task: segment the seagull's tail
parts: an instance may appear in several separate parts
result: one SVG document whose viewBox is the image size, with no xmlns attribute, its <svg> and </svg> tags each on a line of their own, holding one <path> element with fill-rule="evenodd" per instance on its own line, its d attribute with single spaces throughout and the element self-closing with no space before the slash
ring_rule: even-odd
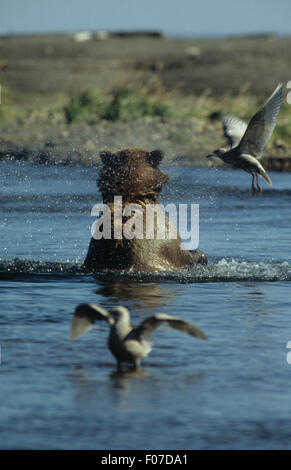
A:
<svg viewBox="0 0 291 470">
<path fill-rule="evenodd" d="M 272 185 L 272 182 L 266 171 L 264 169 L 260 163 L 257 169 L 257 171 L 264 179 L 269 185 Z"/>
</svg>

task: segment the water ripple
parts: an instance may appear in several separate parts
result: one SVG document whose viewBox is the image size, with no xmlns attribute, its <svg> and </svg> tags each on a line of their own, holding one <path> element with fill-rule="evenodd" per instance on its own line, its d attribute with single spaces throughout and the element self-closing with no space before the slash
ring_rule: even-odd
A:
<svg viewBox="0 0 291 470">
<path fill-rule="evenodd" d="M 264 282 L 291 281 L 291 265 L 287 262 L 259 262 L 239 261 L 234 259 L 228 260 L 224 258 L 214 262 L 210 262 L 207 266 L 198 266 L 176 272 L 169 271 L 165 272 L 153 272 L 149 273 L 143 272 L 104 270 L 93 273 L 89 273 L 84 270 L 82 264 L 78 263 L 57 262 L 29 260 L 17 258 L 13 260 L 0 260 L 0 280 L 16 280 L 20 277 L 22 281 L 26 278 L 33 276 L 34 281 L 38 278 L 44 279 L 67 278 L 72 278 L 78 276 L 93 276 L 99 279 L 114 280 L 120 279 L 148 282 L 155 282 L 173 281 L 181 283 L 231 282 Z"/>
</svg>

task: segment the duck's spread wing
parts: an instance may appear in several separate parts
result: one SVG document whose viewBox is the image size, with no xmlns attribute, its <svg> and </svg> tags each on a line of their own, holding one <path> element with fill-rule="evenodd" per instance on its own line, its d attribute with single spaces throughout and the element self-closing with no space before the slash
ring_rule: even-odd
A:
<svg viewBox="0 0 291 470">
<path fill-rule="evenodd" d="M 223 117 L 222 122 L 224 136 L 228 139 L 230 147 L 232 148 L 237 146 L 240 142 L 247 128 L 247 124 L 241 120 L 233 116 L 228 115 Z"/>
<path fill-rule="evenodd" d="M 94 325 L 95 321 L 104 320 L 110 323 L 112 319 L 110 313 L 101 307 L 94 304 L 80 304 L 75 310 L 74 315 L 71 322 L 69 339 L 75 339 L 86 332 L 90 330 Z"/>
<path fill-rule="evenodd" d="M 197 327 L 193 324 L 182 319 L 165 314 L 161 313 L 155 315 L 148 318 L 144 321 L 136 328 L 131 332 L 137 337 L 141 339 L 148 336 L 163 323 L 167 323 L 170 327 L 178 330 L 201 339 L 206 340 L 207 338 L 203 331 Z"/>
<path fill-rule="evenodd" d="M 272 133 L 276 123 L 276 119 L 279 112 L 282 101 L 283 92 L 282 91 L 282 86 L 280 83 L 271 96 L 258 112 L 254 115 L 248 125 L 245 133 L 239 145 L 240 153 L 249 154 L 254 156 L 257 158 L 261 158 L 262 152 Z"/>
</svg>

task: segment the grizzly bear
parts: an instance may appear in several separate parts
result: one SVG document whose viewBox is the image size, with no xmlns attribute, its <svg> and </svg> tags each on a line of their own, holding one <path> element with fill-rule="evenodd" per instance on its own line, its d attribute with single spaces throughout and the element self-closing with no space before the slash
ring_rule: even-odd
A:
<svg viewBox="0 0 291 470">
<path fill-rule="evenodd" d="M 169 177 L 159 169 L 159 165 L 165 155 L 161 150 L 155 150 L 150 152 L 136 148 L 131 149 L 123 149 L 116 153 L 105 151 L 100 153 L 102 164 L 97 184 L 103 198 L 103 202 L 110 210 L 110 229 L 106 236 L 92 236 L 84 265 L 86 270 L 93 271 L 104 269 L 153 272 L 158 271 L 176 271 L 181 268 L 198 264 L 207 264 L 207 256 L 199 250 L 188 251 L 181 248 L 181 239 L 177 229 L 175 238 L 169 236 L 170 231 L 174 227 L 168 216 L 163 212 L 165 237 L 155 237 L 161 223 L 159 215 L 160 207 L 158 200 L 160 194 Z M 147 208 L 157 209 L 157 213 L 150 228 L 152 234 L 149 238 L 145 232 L 145 222 Z M 142 224 L 134 223 L 130 219 L 132 209 L 133 213 L 141 217 L 137 220 Z M 105 234 L 105 224 L 109 219 L 99 219 L 99 228 L 103 228 Z M 116 201 L 119 202 L 119 213 L 117 216 Z M 124 213 L 124 208 L 129 206 L 129 212 Z M 138 233 L 138 225 L 142 226 Z M 113 232 L 117 228 L 117 233 Z"/>
</svg>

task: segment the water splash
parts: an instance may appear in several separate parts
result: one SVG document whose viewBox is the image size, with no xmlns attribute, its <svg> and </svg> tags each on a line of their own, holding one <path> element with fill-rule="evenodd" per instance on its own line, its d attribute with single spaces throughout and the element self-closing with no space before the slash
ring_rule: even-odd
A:
<svg viewBox="0 0 291 470">
<path fill-rule="evenodd" d="M 264 282 L 291 281 L 291 265 L 287 262 L 259 262 L 239 261 L 235 259 L 228 260 L 224 258 L 210 263 L 206 266 L 197 266 L 190 269 L 180 270 L 179 272 L 147 273 L 143 272 L 104 270 L 94 273 L 85 272 L 81 263 L 73 262 L 48 262 L 15 258 L 14 260 L 0 260 L 0 279 L 5 280 L 21 278 L 27 278 L 39 276 L 47 278 L 70 278 L 82 276 L 95 277 L 96 279 L 117 280 L 133 280 L 143 282 L 160 282 L 171 281 L 183 283 L 228 282 Z"/>
</svg>

